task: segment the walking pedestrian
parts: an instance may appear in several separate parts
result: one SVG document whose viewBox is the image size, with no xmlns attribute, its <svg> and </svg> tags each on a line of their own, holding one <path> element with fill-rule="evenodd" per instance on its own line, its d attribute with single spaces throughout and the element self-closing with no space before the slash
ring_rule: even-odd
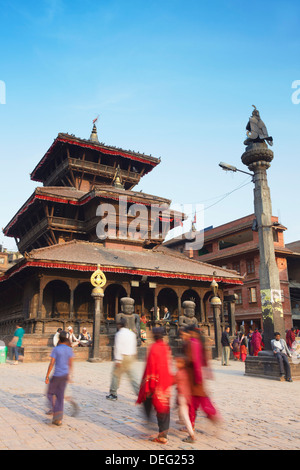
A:
<svg viewBox="0 0 300 470">
<path fill-rule="evenodd" d="M 174 376 L 174 382 L 177 388 L 177 397 L 178 407 L 179 421 L 184 424 L 189 434 L 189 436 L 182 441 L 186 442 L 193 443 L 195 439 L 195 433 L 193 428 L 191 422 L 189 415 L 189 408 L 191 405 L 192 396 L 191 395 L 191 388 L 188 374 L 186 368 L 186 363 L 185 358 L 181 356 L 177 356 L 175 359 L 177 370 L 176 374 Z"/>
<path fill-rule="evenodd" d="M 289 362 L 288 357 L 291 357 L 291 354 L 289 350 L 285 340 L 281 339 L 281 336 L 279 332 L 275 332 L 274 335 L 275 339 L 271 339 L 271 346 L 274 353 L 278 361 L 280 369 L 280 374 L 283 378 L 284 375 L 287 382 L 292 382 L 290 365 Z"/>
<path fill-rule="evenodd" d="M 171 389 L 173 382 L 173 378 L 170 371 L 171 349 L 163 340 L 164 332 L 164 328 L 158 327 L 152 328 L 153 337 L 155 342 L 150 346 L 146 364 L 136 404 L 143 404 L 148 420 L 153 406 L 157 413 L 158 431 L 157 437 L 151 438 L 152 441 L 164 444 L 168 442 L 167 438 L 169 429 L 170 419 L 170 403 Z"/>
<path fill-rule="evenodd" d="M 61 331 L 60 333 L 58 346 L 54 347 L 50 355 L 51 359 L 48 368 L 45 381 L 47 385 L 49 384 L 47 395 L 53 415 L 52 424 L 59 426 L 62 424 L 64 405 L 64 395 L 67 384 L 71 379 L 74 352 L 69 345 L 69 339 L 67 331 Z M 53 375 L 50 380 L 50 375 L 53 369 L 54 368 Z"/>
<path fill-rule="evenodd" d="M 19 361 L 23 361 L 23 355 L 21 354 L 21 350 L 23 338 L 25 331 L 23 328 L 23 325 L 21 321 L 18 321 L 16 327 L 13 337 L 11 341 L 8 345 L 8 346 L 12 347 L 12 354 L 14 359 L 15 357 L 15 361 L 13 363 L 14 365 L 18 365 Z"/>
<path fill-rule="evenodd" d="M 189 408 L 189 415 L 193 430 L 195 427 L 195 422 L 198 409 L 201 407 L 207 417 L 213 421 L 218 419 L 217 411 L 206 392 L 204 386 L 203 367 L 207 365 L 206 361 L 205 354 L 199 334 L 194 327 L 186 327 L 186 334 L 184 344 L 184 348 L 186 360 L 186 366 L 189 378 L 191 389 L 191 402 Z"/>
<path fill-rule="evenodd" d="M 222 352 L 222 365 L 224 366 L 228 366 L 229 364 L 230 353 L 230 349 L 232 349 L 232 344 L 231 344 L 229 336 L 230 328 L 229 326 L 226 326 L 221 336 Z"/>
<path fill-rule="evenodd" d="M 133 371 L 133 363 L 136 357 L 137 351 L 137 339 L 135 333 L 127 328 L 127 320 L 121 316 L 117 323 L 117 332 L 115 336 L 114 347 L 114 364 L 109 395 L 105 396 L 107 400 L 117 401 L 117 393 L 120 383 L 121 376 L 126 373 L 137 396 L 140 388 L 137 380 Z"/>
</svg>

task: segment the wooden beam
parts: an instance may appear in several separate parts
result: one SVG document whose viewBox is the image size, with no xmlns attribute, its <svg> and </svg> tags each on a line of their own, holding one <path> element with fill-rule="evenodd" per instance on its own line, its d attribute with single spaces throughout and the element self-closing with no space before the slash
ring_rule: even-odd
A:
<svg viewBox="0 0 300 470">
<path fill-rule="evenodd" d="M 50 229 L 50 234 L 54 242 L 54 244 L 57 244 L 58 243 L 54 233 L 52 229 Z"/>
</svg>

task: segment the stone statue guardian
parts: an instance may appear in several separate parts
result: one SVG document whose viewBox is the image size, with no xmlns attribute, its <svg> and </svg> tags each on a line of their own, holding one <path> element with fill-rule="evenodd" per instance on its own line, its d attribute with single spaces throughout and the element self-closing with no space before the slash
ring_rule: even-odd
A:
<svg viewBox="0 0 300 470">
<path fill-rule="evenodd" d="M 182 305 L 183 309 L 184 309 L 184 313 L 180 315 L 179 320 L 179 328 L 183 328 L 187 326 L 193 326 L 198 329 L 198 321 L 195 315 L 195 311 L 196 305 L 194 301 L 190 300 L 188 301 L 184 301 Z"/>
<path fill-rule="evenodd" d="M 120 299 L 121 308 L 121 312 L 116 315 L 116 320 L 117 324 L 120 318 L 124 318 L 126 321 L 126 327 L 136 333 L 137 337 L 138 344 L 140 344 L 140 320 L 139 315 L 135 314 L 134 311 L 135 302 L 133 298 L 129 297 L 124 297 Z"/>
</svg>

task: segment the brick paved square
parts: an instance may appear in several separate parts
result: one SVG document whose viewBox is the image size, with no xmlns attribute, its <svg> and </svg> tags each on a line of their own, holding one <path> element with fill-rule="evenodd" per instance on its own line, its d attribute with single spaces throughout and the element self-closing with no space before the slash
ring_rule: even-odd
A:
<svg viewBox="0 0 300 470">
<path fill-rule="evenodd" d="M 196 425 L 197 438 L 194 444 L 186 444 L 182 440 L 185 436 L 176 423 L 177 413 L 174 403 L 175 389 L 173 394 L 171 416 L 171 425 L 168 444 L 164 446 L 152 443 L 147 437 L 157 432 L 156 417 L 147 425 L 141 406 L 135 405 L 135 396 L 126 377 L 122 378 L 117 401 L 113 402 L 106 400 L 109 388 L 112 366 L 109 362 L 100 363 L 78 362 L 74 363 L 74 382 L 69 389 L 80 408 L 78 415 L 73 418 L 71 406 L 66 402 L 63 425 L 59 428 L 51 424 L 51 418 L 44 413 L 47 409 L 44 380 L 47 368 L 47 363 L 26 363 L 13 366 L 9 363 L 0 364 L 1 383 L 0 398 L 0 450 L 34 449 L 65 450 L 69 449 L 88 450 L 169 450 L 255 450 L 270 449 L 279 450 L 300 449 L 299 433 L 300 429 L 300 380 L 290 383 L 245 376 L 243 364 L 231 361 L 230 367 L 222 367 L 218 361 L 211 361 L 214 378 L 206 383 L 212 399 L 222 416 L 222 423 L 218 425 L 209 422 L 201 410 L 198 414 Z M 138 361 L 135 365 L 138 375 L 142 376 L 144 363 Z"/>
</svg>

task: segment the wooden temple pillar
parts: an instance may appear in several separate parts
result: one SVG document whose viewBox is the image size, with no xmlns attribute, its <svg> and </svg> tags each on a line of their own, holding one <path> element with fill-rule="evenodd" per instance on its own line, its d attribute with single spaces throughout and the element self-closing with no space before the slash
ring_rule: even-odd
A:
<svg viewBox="0 0 300 470">
<path fill-rule="evenodd" d="M 157 303 L 158 295 L 157 288 L 155 288 L 154 291 L 154 310 L 153 314 L 154 316 L 153 321 L 155 321 L 157 317 L 157 310 L 158 306 Z"/>
<path fill-rule="evenodd" d="M 183 292 L 177 292 L 178 300 L 178 320 L 179 322 L 179 318 L 181 314 L 182 302 L 182 296 Z"/>
<path fill-rule="evenodd" d="M 70 320 L 73 320 L 75 315 L 74 304 L 74 296 L 75 288 L 71 288 L 70 291 L 70 311 L 69 316 L 70 314 Z"/>
<path fill-rule="evenodd" d="M 201 323 L 205 323 L 206 322 L 205 315 L 205 310 L 204 306 L 203 297 L 204 296 L 200 295 L 200 321 Z"/>
</svg>

